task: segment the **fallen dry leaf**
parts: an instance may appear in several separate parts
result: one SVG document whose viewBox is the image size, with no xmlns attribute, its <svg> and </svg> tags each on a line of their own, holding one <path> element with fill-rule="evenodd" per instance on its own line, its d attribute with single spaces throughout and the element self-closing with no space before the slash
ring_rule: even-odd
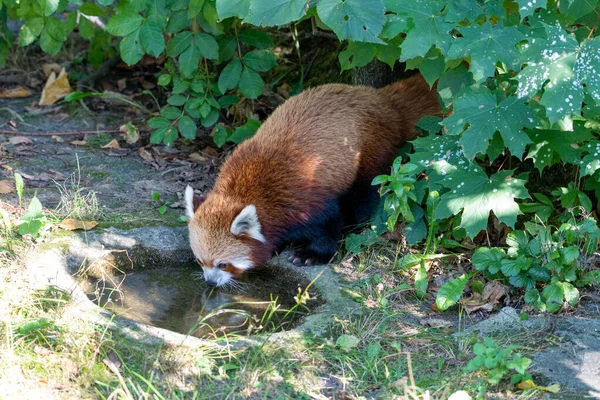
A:
<svg viewBox="0 0 600 400">
<path fill-rule="evenodd" d="M 77 230 L 90 230 L 97 226 L 99 222 L 93 221 L 81 221 L 73 219 L 64 219 L 58 226 L 62 229 L 70 231 Z"/>
<path fill-rule="evenodd" d="M 216 157 L 218 153 L 217 152 L 214 148 L 210 147 L 207 147 L 202 150 L 202 152 L 203 154 L 208 157 Z"/>
<path fill-rule="evenodd" d="M 101 147 L 103 148 L 106 149 L 116 149 L 120 148 L 120 146 L 117 140 L 115 138 L 105 145 Z"/>
<path fill-rule="evenodd" d="M 52 139 L 53 139 L 57 142 L 64 142 L 64 141 L 60 136 L 54 135 L 53 134 Z"/>
<path fill-rule="evenodd" d="M 129 144 L 133 144 L 137 142 L 138 141 L 140 137 L 138 129 L 131 123 L 128 123 L 123 125 L 118 129 L 122 132 L 126 142 Z"/>
<path fill-rule="evenodd" d="M 4 194 L 13 193 L 15 190 L 15 185 L 14 181 L 10 180 L 0 180 L 0 194 Z"/>
<path fill-rule="evenodd" d="M 44 106 L 51 105 L 63 98 L 72 91 L 67 76 L 66 70 L 63 67 L 57 77 L 55 71 L 51 72 L 46 83 L 41 95 L 39 105 Z"/>
<path fill-rule="evenodd" d="M 87 145 L 87 142 L 83 140 L 74 140 L 68 143 L 78 146 L 82 146 Z"/>
<path fill-rule="evenodd" d="M 46 78 L 48 78 L 51 74 L 53 71 L 56 75 L 60 73 L 62 68 L 59 64 L 53 63 L 47 63 L 42 65 L 42 70 Z"/>
<path fill-rule="evenodd" d="M 14 145 L 23 144 L 33 144 L 33 141 L 30 139 L 26 137 L 22 136 L 16 136 L 9 138 L 9 142 Z"/>
<path fill-rule="evenodd" d="M 188 157 L 188 159 L 193 161 L 203 163 L 201 162 L 206 162 L 207 158 L 197 152 L 193 152 L 195 153 L 191 153 Z"/>
<path fill-rule="evenodd" d="M 501 298 L 507 295 L 507 288 L 498 281 L 492 281 L 485 286 L 481 294 L 479 293 L 473 293 L 470 297 L 464 298 L 460 301 L 464 306 L 468 314 L 470 314 L 475 311 L 481 310 L 486 311 L 492 311 L 494 307 L 499 304 Z"/>
<path fill-rule="evenodd" d="M 525 380 L 517 385 L 518 390 L 527 390 L 536 389 L 552 393 L 558 393 L 560 390 L 560 385 L 556 384 L 551 385 L 546 387 L 537 385 L 531 380 Z"/>
<path fill-rule="evenodd" d="M 139 154 L 142 159 L 148 162 L 150 162 L 154 161 L 154 159 L 152 155 L 149 151 L 144 148 L 140 148 L 138 151 Z"/>
<path fill-rule="evenodd" d="M 32 94 L 30 90 L 21 86 L 19 86 L 19 87 L 11 89 L 7 89 L 1 92 L 0 94 L 0 98 L 22 98 L 31 96 Z"/>
<path fill-rule="evenodd" d="M 118 89 L 122 91 L 123 90 L 126 88 L 126 79 L 124 78 L 117 80 L 117 83 Z"/>
<path fill-rule="evenodd" d="M 434 328 L 450 328 L 454 325 L 451 321 L 443 320 L 445 319 L 434 317 L 430 317 L 432 318 L 423 318 L 419 321 L 420 325 L 424 326 L 428 326 Z"/>
</svg>

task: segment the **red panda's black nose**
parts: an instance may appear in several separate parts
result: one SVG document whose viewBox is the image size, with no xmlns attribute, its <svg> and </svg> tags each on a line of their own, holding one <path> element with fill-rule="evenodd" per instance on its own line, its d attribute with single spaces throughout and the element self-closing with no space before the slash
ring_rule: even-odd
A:
<svg viewBox="0 0 600 400">
<path fill-rule="evenodd" d="M 213 280 L 208 280 L 207 278 L 206 283 L 209 287 L 215 287 L 217 286 L 217 282 Z"/>
</svg>

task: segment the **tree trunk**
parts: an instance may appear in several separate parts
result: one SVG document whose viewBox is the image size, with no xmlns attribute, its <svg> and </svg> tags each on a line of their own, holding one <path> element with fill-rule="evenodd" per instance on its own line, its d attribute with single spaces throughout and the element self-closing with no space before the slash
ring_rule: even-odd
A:
<svg viewBox="0 0 600 400">
<path fill-rule="evenodd" d="M 406 78 L 415 74 L 415 71 L 410 70 L 410 71 L 405 70 L 405 63 L 396 62 L 393 70 L 386 64 L 374 58 L 370 63 L 363 67 L 352 69 L 352 85 L 362 85 L 380 88 L 397 81 Z"/>
</svg>

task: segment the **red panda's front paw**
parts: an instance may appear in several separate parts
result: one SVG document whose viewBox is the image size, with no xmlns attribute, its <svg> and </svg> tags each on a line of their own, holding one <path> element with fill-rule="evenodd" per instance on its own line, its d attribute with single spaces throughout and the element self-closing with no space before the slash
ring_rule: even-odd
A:
<svg viewBox="0 0 600 400">
<path fill-rule="evenodd" d="M 309 256 L 305 254 L 302 254 L 305 252 L 299 251 L 294 251 L 288 259 L 288 261 L 289 261 L 296 266 L 312 266 L 313 264 L 313 259 Z"/>
</svg>

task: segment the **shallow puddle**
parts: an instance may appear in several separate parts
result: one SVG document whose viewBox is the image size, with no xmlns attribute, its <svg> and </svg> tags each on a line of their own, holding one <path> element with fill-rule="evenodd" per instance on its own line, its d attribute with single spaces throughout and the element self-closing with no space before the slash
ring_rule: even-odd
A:
<svg viewBox="0 0 600 400">
<path fill-rule="evenodd" d="M 310 290 L 311 300 L 305 305 L 297 305 L 298 287 L 303 293 L 309 283 L 298 279 L 298 275 L 282 269 L 274 268 L 248 273 L 240 280 L 244 290 L 225 290 L 218 288 L 210 288 L 204 283 L 197 264 L 193 263 L 182 267 L 133 271 L 123 274 L 103 274 L 101 278 L 88 277 L 79 281 L 89 298 L 101 307 L 105 307 L 119 315 L 147 324 L 198 337 L 222 336 L 226 334 L 248 334 L 266 330 L 271 331 L 291 328 L 307 313 L 320 302 L 315 298 L 314 290 Z"/>
</svg>

